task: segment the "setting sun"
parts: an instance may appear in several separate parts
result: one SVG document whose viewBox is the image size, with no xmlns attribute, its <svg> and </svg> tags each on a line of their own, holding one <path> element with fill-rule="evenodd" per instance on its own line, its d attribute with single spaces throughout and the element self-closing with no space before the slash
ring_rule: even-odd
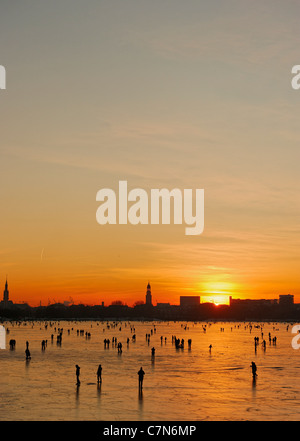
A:
<svg viewBox="0 0 300 441">
<path fill-rule="evenodd" d="M 209 295 L 201 296 L 201 303 L 207 303 L 205 302 L 213 303 L 217 306 L 223 304 L 229 305 L 229 296 L 225 295 L 221 295 L 211 294 L 213 295 Z"/>
<path fill-rule="evenodd" d="M 225 282 L 211 279 L 210 281 L 202 283 L 199 291 L 201 298 L 201 303 L 210 302 L 216 305 L 225 304 L 229 304 L 229 296 L 233 294 L 236 290 L 236 285 L 231 282 Z M 221 277 L 218 278 L 221 279 Z"/>
</svg>

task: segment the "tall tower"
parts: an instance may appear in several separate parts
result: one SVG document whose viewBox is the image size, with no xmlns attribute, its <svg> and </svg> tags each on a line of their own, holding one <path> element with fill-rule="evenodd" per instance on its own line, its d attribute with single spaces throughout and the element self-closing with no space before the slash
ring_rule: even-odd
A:
<svg viewBox="0 0 300 441">
<path fill-rule="evenodd" d="M 148 306 L 152 306 L 152 302 L 151 287 L 149 282 L 148 282 L 146 294 L 146 305 Z"/>
<path fill-rule="evenodd" d="M 7 306 L 9 301 L 9 297 L 8 284 L 7 279 L 6 277 L 5 289 L 3 293 L 3 298 L 4 306 Z"/>
</svg>

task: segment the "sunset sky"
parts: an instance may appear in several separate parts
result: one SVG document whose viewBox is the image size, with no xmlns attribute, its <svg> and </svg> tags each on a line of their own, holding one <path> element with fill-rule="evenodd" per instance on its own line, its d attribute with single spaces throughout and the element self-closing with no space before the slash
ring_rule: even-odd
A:
<svg viewBox="0 0 300 441">
<path fill-rule="evenodd" d="M 180 295 L 200 295 L 203 301 L 226 301 L 229 295 L 241 298 L 278 298 L 279 294 L 294 294 L 296 302 L 300 302 L 300 200 L 299 196 L 300 92 L 291 88 L 292 66 L 300 63 L 300 2 L 293 0 L 234 0 L 109 0 L 24 0 L 0 2 L 0 64 L 6 67 L 7 90 L 0 90 L 0 193 L 1 209 L 0 232 L 0 299 L 7 274 L 11 300 L 36 305 L 68 300 L 90 304 L 120 300 L 129 305 L 145 299 L 146 285 L 150 280 L 154 302 L 178 304 Z M 119 180 L 127 180 L 129 189 L 138 187 L 149 191 L 153 188 L 203 188 L 205 192 L 205 227 L 202 236 L 185 236 L 184 225 L 99 225 L 96 221 L 96 192 L 105 187 L 117 190 Z"/>
</svg>

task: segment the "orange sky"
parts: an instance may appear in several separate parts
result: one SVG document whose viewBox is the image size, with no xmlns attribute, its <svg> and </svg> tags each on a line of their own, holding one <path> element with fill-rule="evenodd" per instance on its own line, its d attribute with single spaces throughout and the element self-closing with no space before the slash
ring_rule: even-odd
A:
<svg viewBox="0 0 300 441">
<path fill-rule="evenodd" d="M 300 6 L 296 3 L 264 2 L 200 2 L 172 0 L 160 3 L 117 0 L 112 4 L 90 0 L 87 6 L 78 0 L 54 1 L 36 6 L 32 3 L 20 9 L 10 1 L 0 18 L 0 63 L 6 67 L 8 89 L 0 91 L 0 178 L 1 221 L 0 226 L 0 289 L 8 275 L 10 298 L 15 302 L 25 301 L 32 305 L 69 300 L 90 304 L 122 300 L 129 305 L 144 299 L 148 280 L 152 283 L 153 301 L 179 304 L 179 295 L 194 294 L 215 302 L 229 295 L 242 298 L 278 298 L 279 294 L 294 294 L 296 302 L 300 302 L 299 273 L 299 158 L 299 92 L 291 88 L 291 67 L 300 61 L 294 32 L 299 29 Z M 96 193 L 103 187 L 117 189 L 119 180 L 127 180 L 129 189 L 142 188 L 149 192 L 153 188 L 205 189 L 205 232 L 199 236 L 184 236 L 184 225 L 99 225 L 96 221 Z"/>
</svg>

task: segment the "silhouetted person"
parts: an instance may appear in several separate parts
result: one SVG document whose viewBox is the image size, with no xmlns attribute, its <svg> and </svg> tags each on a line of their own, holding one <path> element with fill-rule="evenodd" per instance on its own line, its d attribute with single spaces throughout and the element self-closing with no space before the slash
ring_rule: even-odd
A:
<svg viewBox="0 0 300 441">
<path fill-rule="evenodd" d="M 99 364 L 97 372 L 97 382 L 100 383 L 102 382 L 102 368 L 101 364 Z"/>
<path fill-rule="evenodd" d="M 257 375 L 257 368 L 255 362 L 251 362 L 252 374 L 254 379 Z"/>
<path fill-rule="evenodd" d="M 151 352 L 152 356 L 155 356 L 155 349 L 156 348 L 152 347 Z"/>
<path fill-rule="evenodd" d="M 26 360 L 30 360 L 31 359 L 31 355 L 28 346 L 25 351 L 26 359 Z"/>
<path fill-rule="evenodd" d="M 139 380 L 139 389 L 142 389 L 143 385 L 143 381 L 145 373 L 142 368 L 142 366 L 138 372 Z"/>
<path fill-rule="evenodd" d="M 209 352 L 211 352 L 212 346 L 210 343 L 209 348 Z"/>
<path fill-rule="evenodd" d="M 80 385 L 80 379 L 79 381 L 80 372 L 80 368 L 77 364 L 76 367 L 76 373 L 77 385 Z"/>
<path fill-rule="evenodd" d="M 60 332 L 57 336 L 57 344 L 59 347 L 62 343 L 62 332 Z"/>
</svg>

